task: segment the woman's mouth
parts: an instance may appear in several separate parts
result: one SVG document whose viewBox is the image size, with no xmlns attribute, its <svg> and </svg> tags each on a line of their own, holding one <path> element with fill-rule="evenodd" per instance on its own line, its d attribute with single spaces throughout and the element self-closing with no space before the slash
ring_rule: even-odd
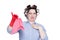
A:
<svg viewBox="0 0 60 40">
<path fill-rule="evenodd" d="M 34 17 L 31 17 L 31 19 L 34 19 Z"/>
</svg>

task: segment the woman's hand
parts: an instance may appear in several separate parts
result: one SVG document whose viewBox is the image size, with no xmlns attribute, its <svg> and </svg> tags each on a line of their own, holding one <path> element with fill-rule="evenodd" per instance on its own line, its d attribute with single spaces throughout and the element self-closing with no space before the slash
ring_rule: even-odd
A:
<svg viewBox="0 0 60 40">
<path fill-rule="evenodd" d="M 39 30 L 39 32 L 41 39 L 44 39 L 46 34 L 41 26 L 33 24 L 32 23 L 32 27 Z"/>
<path fill-rule="evenodd" d="M 35 24 L 31 24 L 34 29 L 39 29 L 40 26 L 39 26 Z"/>
</svg>

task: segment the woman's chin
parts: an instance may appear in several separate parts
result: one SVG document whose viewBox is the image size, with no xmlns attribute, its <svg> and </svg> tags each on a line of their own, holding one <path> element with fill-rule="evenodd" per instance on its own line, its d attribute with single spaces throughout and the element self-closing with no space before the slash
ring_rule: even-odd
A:
<svg viewBox="0 0 60 40">
<path fill-rule="evenodd" d="M 31 22 L 34 22 L 36 20 L 31 20 Z"/>
</svg>

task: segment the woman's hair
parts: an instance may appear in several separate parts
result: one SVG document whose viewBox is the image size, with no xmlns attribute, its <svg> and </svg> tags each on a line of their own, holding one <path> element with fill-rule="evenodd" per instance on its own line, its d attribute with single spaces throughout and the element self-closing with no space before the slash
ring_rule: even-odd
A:
<svg viewBox="0 0 60 40">
<path fill-rule="evenodd" d="M 24 13 L 27 18 L 27 15 L 25 13 L 28 13 L 30 9 L 34 9 L 36 11 L 36 15 L 38 13 L 37 8 L 37 6 L 35 5 L 30 6 L 32 5 L 28 5 L 25 9 Z"/>
</svg>

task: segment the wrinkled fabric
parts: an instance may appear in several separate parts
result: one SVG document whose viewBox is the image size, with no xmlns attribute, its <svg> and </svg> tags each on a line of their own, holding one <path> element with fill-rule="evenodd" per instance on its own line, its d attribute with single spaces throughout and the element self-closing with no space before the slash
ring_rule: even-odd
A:
<svg viewBox="0 0 60 40">
<path fill-rule="evenodd" d="M 10 13 L 12 14 L 12 18 L 10 24 L 8 24 L 12 27 L 13 27 L 15 20 L 18 19 L 18 15 L 16 14 Z"/>
<path fill-rule="evenodd" d="M 17 32 L 19 30 L 24 30 L 23 25 L 21 18 L 19 18 L 15 20 L 12 30 L 11 34 L 13 34 Z"/>
</svg>

